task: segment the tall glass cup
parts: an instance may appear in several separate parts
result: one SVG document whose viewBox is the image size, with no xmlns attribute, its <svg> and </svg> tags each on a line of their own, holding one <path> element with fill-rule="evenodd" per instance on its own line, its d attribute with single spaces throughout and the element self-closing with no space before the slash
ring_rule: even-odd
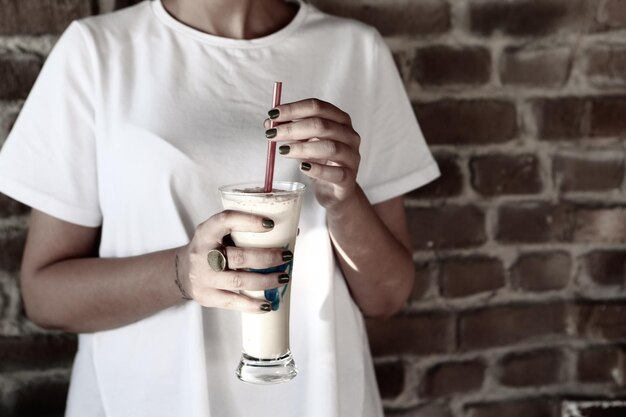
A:
<svg viewBox="0 0 626 417">
<path fill-rule="evenodd" d="M 296 376 L 297 370 L 290 351 L 289 340 L 289 306 L 291 284 L 279 288 L 262 291 L 241 291 L 246 295 L 253 298 L 267 300 L 273 309 L 269 312 L 262 314 L 241 313 L 243 348 L 242 357 L 236 372 L 238 378 L 242 381 L 259 384 L 271 384 L 289 381 Z M 231 185 L 219 188 L 224 209 L 259 214 L 274 221 L 274 228 L 270 231 L 262 233 L 232 231 L 231 236 L 236 246 L 254 248 L 283 248 L 294 252 L 303 193 L 306 185 L 300 183 L 274 181 L 272 193 L 263 193 L 263 182 Z M 262 273 L 283 272 L 291 274 L 292 262 L 277 267 L 253 271 Z"/>
</svg>

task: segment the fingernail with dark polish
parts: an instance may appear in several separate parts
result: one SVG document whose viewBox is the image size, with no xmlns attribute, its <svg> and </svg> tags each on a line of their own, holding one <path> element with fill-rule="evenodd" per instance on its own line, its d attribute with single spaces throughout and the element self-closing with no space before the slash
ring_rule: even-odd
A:
<svg viewBox="0 0 626 417">
<path fill-rule="evenodd" d="M 275 119 L 279 117 L 280 113 L 281 112 L 277 109 L 273 109 L 269 111 L 268 114 L 270 118 L 271 119 Z"/>
<path fill-rule="evenodd" d="M 290 280 L 290 278 L 288 274 L 281 274 L 278 278 L 278 282 L 281 284 L 285 284 L 289 282 Z"/>
<path fill-rule="evenodd" d="M 261 310 L 267 312 L 271 311 L 271 305 L 269 304 L 262 304 L 260 307 Z"/>
<path fill-rule="evenodd" d="M 274 227 L 274 221 L 270 219 L 263 219 L 262 224 L 264 228 L 270 229 Z"/>
<path fill-rule="evenodd" d="M 290 151 L 290 146 L 288 145 L 283 145 L 279 147 L 279 152 L 281 155 L 285 155 L 289 153 Z"/>
<path fill-rule="evenodd" d="M 302 164 L 301 162 L 301 170 L 306 171 L 310 171 L 311 169 L 311 164 L 307 162 L 303 162 Z"/>
<path fill-rule="evenodd" d="M 266 138 L 270 139 L 276 137 L 277 133 L 277 129 L 273 128 L 266 130 L 265 134 Z"/>
<path fill-rule="evenodd" d="M 282 260 L 286 262 L 289 261 L 293 260 L 293 254 L 292 252 L 287 250 L 282 252 Z"/>
</svg>

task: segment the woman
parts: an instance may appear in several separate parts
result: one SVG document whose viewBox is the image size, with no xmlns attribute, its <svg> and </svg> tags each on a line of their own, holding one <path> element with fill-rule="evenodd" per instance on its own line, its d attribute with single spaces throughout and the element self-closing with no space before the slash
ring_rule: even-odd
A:
<svg viewBox="0 0 626 417">
<path fill-rule="evenodd" d="M 112 14 L 84 19 L 71 25 L 54 48 L 0 155 L 0 191 L 33 207 L 21 278 L 27 315 L 42 327 L 80 333 L 67 407 L 67 416 L 382 416 L 362 316 L 389 316 L 401 308 L 412 288 L 413 266 L 401 195 L 434 179 L 439 172 L 424 142 L 390 55 L 377 31 L 362 24 L 326 15 L 307 3 L 287 3 L 280 0 L 152 0 Z M 303 207 L 292 282 L 292 351 L 301 373 L 292 382 L 274 386 L 254 386 L 237 381 L 233 372 L 241 353 L 239 318 L 232 310 L 265 314 L 267 303 L 237 294 L 240 289 L 275 288 L 285 284 L 276 275 L 211 271 L 204 254 L 217 247 L 230 230 L 264 231 L 272 227 L 271 219 L 222 210 L 217 186 L 263 177 L 267 139 L 283 144 L 274 179 L 306 181 L 310 186 Z M 229 266 L 262 268 L 282 264 L 290 255 L 280 249 L 250 250 L 227 247 Z M 283 105 L 268 110 L 274 80 L 284 81 Z M 262 122 L 267 112 L 280 126 L 263 134 Z"/>
</svg>

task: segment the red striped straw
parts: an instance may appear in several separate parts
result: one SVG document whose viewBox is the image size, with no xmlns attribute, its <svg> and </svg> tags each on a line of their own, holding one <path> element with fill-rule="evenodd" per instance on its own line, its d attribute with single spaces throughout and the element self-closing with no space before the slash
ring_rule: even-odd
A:
<svg viewBox="0 0 626 417">
<path fill-rule="evenodd" d="M 268 193 L 272 192 L 272 188 L 273 181 L 275 160 L 276 148 L 276 142 L 268 140 L 268 147 L 266 165 L 265 179 L 264 186 L 264 192 Z M 282 82 L 275 82 L 274 85 L 273 98 L 273 102 L 272 107 L 274 108 L 280 105 L 282 88 Z M 270 128 L 273 128 L 279 124 L 272 120 L 270 120 Z"/>
</svg>

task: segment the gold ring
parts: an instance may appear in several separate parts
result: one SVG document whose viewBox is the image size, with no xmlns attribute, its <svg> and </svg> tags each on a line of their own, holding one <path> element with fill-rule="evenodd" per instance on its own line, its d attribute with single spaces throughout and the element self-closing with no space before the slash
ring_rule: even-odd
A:
<svg viewBox="0 0 626 417">
<path fill-rule="evenodd" d="M 212 250 L 208 252 L 207 256 L 207 260 L 209 265 L 212 270 L 216 272 L 220 272 L 224 271 L 227 267 L 227 260 L 223 246 L 222 248 L 217 248 Z"/>
</svg>

